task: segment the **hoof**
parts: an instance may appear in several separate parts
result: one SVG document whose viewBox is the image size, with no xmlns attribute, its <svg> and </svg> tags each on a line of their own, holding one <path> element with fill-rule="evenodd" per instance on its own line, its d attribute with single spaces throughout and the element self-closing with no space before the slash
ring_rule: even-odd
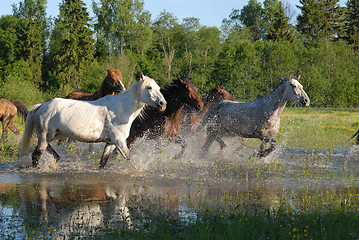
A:
<svg viewBox="0 0 359 240">
<path fill-rule="evenodd" d="M 228 149 L 228 147 L 226 146 L 222 147 L 221 146 L 219 151 L 227 151 Z"/>
</svg>

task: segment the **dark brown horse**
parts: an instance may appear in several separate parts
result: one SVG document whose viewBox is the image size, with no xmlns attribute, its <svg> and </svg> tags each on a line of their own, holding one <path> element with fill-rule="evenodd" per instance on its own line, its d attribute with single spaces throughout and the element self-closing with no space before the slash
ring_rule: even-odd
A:
<svg viewBox="0 0 359 240">
<path fill-rule="evenodd" d="M 103 97 L 107 95 L 111 95 L 115 93 L 118 93 L 125 89 L 125 88 L 122 82 L 123 78 L 121 73 L 118 68 L 116 70 L 112 69 L 107 69 L 108 76 L 107 74 L 106 78 L 103 81 L 99 90 L 92 94 L 85 92 L 73 92 L 69 94 L 64 98 L 67 98 L 81 100 L 85 100 L 89 101 L 96 100 Z"/>
<path fill-rule="evenodd" d="M 224 88 L 217 85 L 217 86 L 209 91 L 206 95 L 201 98 L 204 106 L 202 111 L 196 111 L 192 108 L 187 105 L 184 106 L 181 112 L 181 132 L 184 136 L 188 136 L 196 132 L 198 125 L 205 114 L 209 109 L 219 102 L 223 100 L 227 100 L 236 101 L 236 99 L 227 91 Z"/>
<path fill-rule="evenodd" d="M 162 89 L 161 92 L 167 102 L 166 110 L 162 112 L 150 107 L 145 110 L 141 117 L 137 117 L 132 124 L 129 137 L 127 139 L 127 143 L 130 149 L 132 148 L 137 137 L 142 137 L 147 130 L 148 134 L 148 138 L 156 139 L 162 136 L 173 139 L 176 143 L 180 143 L 182 147 L 181 152 L 174 157 L 179 159 L 183 154 L 186 147 L 186 143 L 178 134 L 180 130 L 180 113 L 185 103 L 199 110 L 203 109 L 203 104 L 198 94 L 197 89 L 189 79 L 178 78 L 173 80 L 173 82 Z"/>
<path fill-rule="evenodd" d="M 8 129 L 10 129 L 13 133 L 17 135 L 19 134 L 19 130 L 13 125 L 13 121 L 16 115 L 17 114 L 21 115 L 24 121 L 25 121 L 28 113 L 28 109 L 20 102 L 16 101 L 12 101 L 5 99 L 0 99 L 0 120 L 2 123 L 2 136 L 0 142 L 7 138 L 8 134 Z"/>
</svg>

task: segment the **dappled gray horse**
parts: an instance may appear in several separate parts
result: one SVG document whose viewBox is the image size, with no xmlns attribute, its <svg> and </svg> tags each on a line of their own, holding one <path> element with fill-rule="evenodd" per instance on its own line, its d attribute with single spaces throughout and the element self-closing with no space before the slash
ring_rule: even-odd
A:
<svg viewBox="0 0 359 240">
<path fill-rule="evenodd" d="M 213 142 L 217 141 L 222 149 L 227 148 L 221 137 L 226 136 L 231 136 L 235 135 L 247 138 L 257 138 L 261 140 L 260 150 L 258 156 L 262 157 L 266 156 L 273 151 L 276 143 L 274 137 L 278 132 L 280 125 L 280 117 L 286 105 L 287 101 L 292 101 L 301 106 L 307 107 L 310 103 L 310 99 L 299 82 L 300 75 L 296 81 L 291 74 L 288 80 L 284 81 L 274 90 L 266 96 L 247 103 L 232 101 L 223 101 L 217 104 L 206 113 L 201 123 L 202 127 L 207 124 L 207 138 L 205 143 L 202 148 L 205 153 Z"/>
</svg>

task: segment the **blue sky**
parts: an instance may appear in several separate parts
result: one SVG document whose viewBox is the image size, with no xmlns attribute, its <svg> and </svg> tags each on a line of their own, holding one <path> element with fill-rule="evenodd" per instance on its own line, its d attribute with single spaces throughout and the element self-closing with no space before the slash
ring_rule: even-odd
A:
<svg viewBox="0 0 359 240">
<path fill-rule="evenodd" d="M 194 17 L 199 18 L 201 25 L 220 27 L 222 20 L 228 17 L 232 10 L 233 9 L 242 9 L 242 7 L 248 3 L 248 0 L 144 0 L 145 4 L 144 9 L 149 11 L 152 15 L 152 21 L 159 15 L 159 13 L 165 9 L 170 12 L 181 21 L 186 17 Z M 18 4 L 19 0 L 2 0 L 0 11 L 0 15 L 8 14 L 12 13 L 12 4 Z M 62 0 L 48 0 L 47 9 L 47 14 L 56 17 L 58 14 L 59 5 Z M 299 4 L 299 0 L 287 0 L 293 10 L 299 13 L 298 9 L 294 5 Z M 83 0 L 85 3 L 91 15 L 92 13 L 92 0 Z M 346 0 L 341 0 L 340 2 L 343 7 L 346 2 Z"/>
</svg>

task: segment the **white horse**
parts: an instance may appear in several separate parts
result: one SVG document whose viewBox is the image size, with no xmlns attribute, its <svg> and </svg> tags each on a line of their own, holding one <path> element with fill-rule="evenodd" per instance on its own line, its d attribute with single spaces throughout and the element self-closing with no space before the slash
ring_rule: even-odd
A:
<svg viewBox="0 0 359 240">
<path fill-rule="evenodd" d="M 310 99 L 299 82 L 300 75 L 296 81 L 291 74 L 288 80 L 283 82 L 274 90 L 266 96 L 247 103 L 226 100 L 217 104 L 206 113 L 201 123 L 201 128 L 207 123 L 207 136 L 206 141 L 202 148 L 206 154 L 212 142 L 217 141 L 220 145 L 221 150 L 227 147 L 221 138 L 223 136 L 239 136 L 247 138 L 257 138 L 262 141 L 258 155 L 264 157 L 274 150 L 276 142 L 273 137 L 277 134 L 280 126 L 280 117 L 286 105 L 287 101 L 292 101 L 297 104 L 304 107 L 308 107 L 310 103 Z"/>
<path fill-rule="evenodd" d="M 43 104 L 36 104 L 30 111 L 26 120 L 25 131 L 20 144 L 20 156 L 24 155 L 29 146 L 32 133 L 36 129 L 38 143 L 32 155 L 32 166 L 36 167 L 43 152 L 47 149 L 55 158 L 58 161 L 60 157 L 49 144 L 52 140 L 61 139 L 68 137 L 72 139 L 84 142 L 106 142 L 103 154 L 100 163 L 100 168 L 104 167 L 111 153 L 116 147 L 125 159 L 130 159 L 130 153 L 126 144 L 126 140 L 129 135 L 132 122 L 141 112 L 146 104 L 164 111 L 167 103 L 160 91 L 160 88 L 154 80 L 141 74 L 140 80 L 133 84 L 130 89 L 119 95 L 109 95 L 94 101 L 81 101 L 69 99 L 56 98 Z"/>
</svg>

